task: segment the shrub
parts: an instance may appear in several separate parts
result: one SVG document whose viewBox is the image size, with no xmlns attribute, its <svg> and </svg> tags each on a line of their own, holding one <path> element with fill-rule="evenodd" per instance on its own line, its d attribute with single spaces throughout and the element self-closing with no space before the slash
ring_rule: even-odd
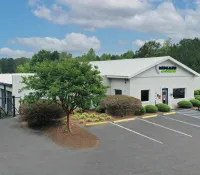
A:
<svg viewBox="0 0 200 175">
<path fill-rule="evenodd" d="M 93 122 L 93 119 L 91 118 L 87 118 L 87 120 L 85 121 L 89 122 Z"/>
<path fill-rule="evenodd" d="M 196 94 L 195 99 L 200 101 L 200 95 L 197 95 Z"/>
<path fill-rule="evenodd" d="M 99 113 L 105 113 L 105 107 L 104 107 L 100 105 L 96 107 L 96 112 Z"/>
<path fill-rule="evenodd" d="M 79 119 L 79 115 L 77 114 L 76 114 L 72 116 L 72 119 L 77 120 Z"/>
<path fill-rule="evenodd" d="M 199 95 L 199 90 L 195 90 L 194 93 L 194 95 Z"/>
<path fill-rule="evenodd" d="M 79 122 L 80 124 L 84 123 L 84 120 L 81 119 Z"/>
<path fill-rule="evenodd" d="M 88 117 L 88 113 L 84 113 L 81 115 L 86 115 L 84 116 Z"/>
<path fill-rule="evenodd" d="M 98 122 L 99 122 L 99 119 L 96 119 L 93 121 Z"/>
<path fill-rule="evenodd" d="M 101 104 L 103 106 L 105 106 L 106 111 L 109 115 L 116 116 L 121 116 L 134 115 L 136 111 L 138 111 L 141 107 L 142 105 L 140 100 L 136 98 L 124 95 L 112 95 L 110 96 L 106 96 L 108 97 L 104 99 Z"/>
<path fill-rule="evenodd" d="M 25 95 L 23 99 L 20 101 L 24 104 L 33 104 L 37 102 L 38 100 L 39 102 L 39 97 L 36 95 L 32 93 L 28 94 L 30 95 Z"/>
<path fill-rule="evenodd" d="M 40 127 L 47 126 L 47 125 L 55 123 L 55 119 L 57 119 L 65 116 L 65 114 L 61 107 L 54 103 L 49 103 L 46 101 L 41 101 L 41 100 L 34 104 L 28 105 L 25 111 L 24 117 L 24 121 L 27 121 L 29 127 Z"/>
<path fill-rule="evenodd" d="M 112 120 L 112 117 L 111 116 L 107 116 L 106 119 L 108 120 Z"/>
<path fill-rule="evenodd" d="M 100 117 L 106 117 L 106 114 L 101 114 Z"/>
<path fill-rule="evenodd" d="M 200 106 L 200 101 L 196 99 L 191 100 L 189 101 L 191 102 L 193 106 L 197 107 Z"/>
<path fill-rule="evenodd" d="M 95 118 L 96 116 L 93 112 L 90 116 L 90 118 Z"/>
<path fill-rule="evenodd" d="M 106 119 L 103 117 L 98 117 L 99 121 L 104 121 Z"/>
<path fill-rule="evenodd" d="M 147 112 L 146 111 L 145 107 L 142 106 L 139 110 L 135 112 L 135 115 L 143 115 Z"/>
<path fill-rule="evenodd" d="M 82 119 L 86 119 L 88 117 L 82 114 L 79 118 Z"/>
<path fill-rule="evenodd" d="M 179 102 L 178 101 L 178 106 L 181 108 L 191 108 L 193 106 L 191 102 L 189 101 L 184 100 Z"/>
<path fill-rule="evenodd" d="M 158 109 L 156 106 L 152 105 L 146 105 L 145 108 L 147 113 L 155 113 L 159 110 Z"/>
<path fill-rule="evenodd" d="M 158 109 L 158 111 L 163 112 L 169 112 L 171 109 L 167 104 L 161 103 L 156 105 Z"/>
</svg>

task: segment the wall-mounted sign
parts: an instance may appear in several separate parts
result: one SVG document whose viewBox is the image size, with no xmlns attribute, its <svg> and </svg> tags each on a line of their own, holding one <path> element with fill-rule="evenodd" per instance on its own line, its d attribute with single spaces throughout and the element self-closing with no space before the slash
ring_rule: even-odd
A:
<svg viewBox="0 0 200 175">
<path fill-rule="evenodd" d="M 177 69 L 177 67 L 175 66 L 159 66 L 158 70 L 159 68 L 159 72 L 164 73 L 175 73 Z"/>
</svg>

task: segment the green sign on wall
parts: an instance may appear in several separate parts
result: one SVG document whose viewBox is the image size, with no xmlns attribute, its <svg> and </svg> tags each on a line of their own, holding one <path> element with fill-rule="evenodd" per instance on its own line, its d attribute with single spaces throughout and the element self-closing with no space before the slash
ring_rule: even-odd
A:
<svg viewBox="0 0 200 175">
<path fill-rule="evenodd" d="M 163 73 L 176 73 L 177 67 L 175 66 L 160 66 L 159 69 L 160 72 Z"/>
</svg>

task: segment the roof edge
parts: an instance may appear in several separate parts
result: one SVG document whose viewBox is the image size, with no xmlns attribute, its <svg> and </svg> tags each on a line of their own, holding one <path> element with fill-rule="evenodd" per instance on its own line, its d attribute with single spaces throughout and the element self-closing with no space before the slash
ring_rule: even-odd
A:
<svg viewBox="0 0 200 175">
<path fill-rule="evenodd" d="M 161 60 L 149 66 L 142 69 L 134 74 L 130 75 L 129 78 L 130 79 L 149 69 L 165 61 L 169 60 L 180 66 L 193 74 L 199 77 L 200 77 L 200 74 L 193 70 L 187 66 L 176 60 L 170 56 L 166 56 L 166 58 L 164 58 Z"/>
</svg>

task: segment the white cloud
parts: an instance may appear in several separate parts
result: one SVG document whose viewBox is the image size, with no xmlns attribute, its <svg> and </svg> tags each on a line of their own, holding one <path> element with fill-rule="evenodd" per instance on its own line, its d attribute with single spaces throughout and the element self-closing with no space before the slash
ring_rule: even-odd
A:
<svg viewBox="0 0 200 175">
<path fill-rule="evenodd" d="M 33 56 L 33 52 L 28 52 L 20 50 L 13 50 L 9 48 L 0 48 L 0 57 L 11 58 L 15 58 L 24 57 L 31 58 Z"/>
<path fill-rule="evenodd" d="M 66 34 L 65 38 L 61 39 L 48 37 L 40 38 L 42 37 L 21 38 L 17 38 L 10 41 L 8 41 L 12 44 L 20 44 L 27 47 L 34 49 L 36 51 L 43 49 L 52 51 L 56 50 L 61 52 L 64 51 L 75 53 L 78 52 L 83 52 L 87 51 L 91 48 L 95 49 L 93 50 L 98 50 L 100 47 L 100 42 L 95 36 L 89 37 L 83 34 L 77 33 Z"/>
<path fill-rule="evenodd" d="M 200 0 L 187 0 L 187 2 L 197 5 L 195 9 L 189 8 L 183 10 L 177 9 L 177 4 L 175 8 L 175 0 L 171 1 L 163 0 L 122 0 L 124 1 L 109 0 L 54 0 L 54 2 L 61 5 L 54 5 L 49 7 L 42 5 L 37 6 L 33 11 L 34 15 L 48 20 L 54 23 L 61 24 L 76 24 L 81 26 L 85 29 L 88 29 L 94 31 L 95 28 L 116 28 L 125 29 L 142 32 L 144 33 L 159 34 L 176 39 L 180 39 L 184 37 L 192 38 L 195 37 L 200 37 Z M 153 2 L 157 2 L 158 6 L 153 6 Z M 67 7 L 67 10 L 64 10 L 64 7 Z"/>
<path fill-rule="evenodd" d="M 137 40 L 133 42 L 133 44 L 140 47 L 144 45 L 145 43 L 151 41 L 155 41 L 161 44 L 162 46 L 164 44 L 165 40 L 163 39 L 153 39 L 149 40 Z"/>
<path fill-rule="evenodd" d="M 54 4 L 50 7 L 52 8 L 47 8 L 47 7 L 43 5 L 44 6 L 37 6 L 37 8 L 32 11 L 34 15 L 40 18 L 42 18 L 52 22 L 56 24 L 64 24 L 68 23 L 68 16 L 67 12 L 64 11 L 62 7 L 55 4 Z"/>
</svg>

